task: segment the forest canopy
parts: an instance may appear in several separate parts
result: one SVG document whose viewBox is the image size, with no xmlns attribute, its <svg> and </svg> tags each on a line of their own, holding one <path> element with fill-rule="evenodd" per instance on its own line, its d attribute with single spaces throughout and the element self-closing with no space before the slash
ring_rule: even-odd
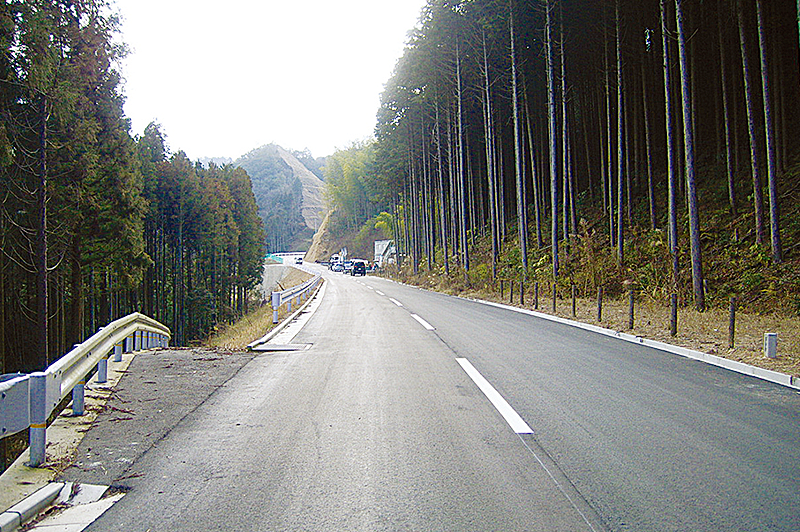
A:
<svg viewBox="0 0 800 532">
<path fill-rule="evenodd" d="M 755 272 L 747 289 L 751 299 L 800 290 L 796 272 L 798 181 L 797 154 L 798 100 L 798 4 L 792 0 L 591 0 L 429 0 L 383 93 L 377 116 L 374 173 L 362 175 L 362 184 L 380 189 L 370 197 L 372 211 L 387 210 L 396 216 L 395 237 L 416 273 L 421 266 L 459 270 L 468 282 L 511 275 L 570 283 L 581 269 L 585 287 L 593 289 L 615 279 L 642 285 L 663 295 L 676 292 L 703 310 L 709 291 L 717 302 L 728 298 L 737 265 L 747 263 Z M 489 242 L 488 277 L 470 265 L 476 242 Z M 513 246 L 516 259 L 500 264 L 501 251 Z M 800 311 L 800 297 L 792 303 Z"/>
<path fill-rule="evenodd" d="M 249 176 L 241 168 L 193 165 L 182 152 L 170 153 L 159 125 L 150 123 L 142 136 L 133 137 L 124 111 L 119 62 L 125 51 L 118 38 L 118 20 L 105 0 L 13 0 L 0 3 L 0 243 L 0 372 L 40 370 L 108 321 L 135 310 L 155 317 L 171 327 L 177 345 L 205 336 L 219 322 L 231 319 L 245 311 L 246 291 L 260 280 L 264 235 L 254 202 Z"/>
</svg>

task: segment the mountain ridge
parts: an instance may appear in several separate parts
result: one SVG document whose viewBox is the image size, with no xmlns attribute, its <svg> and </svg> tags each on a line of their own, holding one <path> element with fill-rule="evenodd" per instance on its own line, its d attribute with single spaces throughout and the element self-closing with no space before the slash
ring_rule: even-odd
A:
<svg viewBox="0 0 800 532">
<path fill-rule="evenodd" d="M 292 153 L 279 145 L 271 143 L 252 150 L 236 160 L 233 164 L 246 170 L 251 179 L 253 191 L 267 235 L 267 248 L 268 252 L 291 251 L 306 251 L 310 245 L 313 234 L 321 224 L 327 209 L 323 198 L 324 183 L 312 172 Z"/>
</svg>

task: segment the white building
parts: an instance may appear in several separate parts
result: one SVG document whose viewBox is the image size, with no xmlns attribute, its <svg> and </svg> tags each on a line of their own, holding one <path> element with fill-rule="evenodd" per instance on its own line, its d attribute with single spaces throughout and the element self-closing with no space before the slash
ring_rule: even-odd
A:
<svg viewBox="0 0 800 532">
<path fill-rule="evenodd" d="M 374 261 L 378 267 L 383 267 L 388 264 L 396 263 L 396 247 L 393 240 L 374 241 Z"/>
</svg>

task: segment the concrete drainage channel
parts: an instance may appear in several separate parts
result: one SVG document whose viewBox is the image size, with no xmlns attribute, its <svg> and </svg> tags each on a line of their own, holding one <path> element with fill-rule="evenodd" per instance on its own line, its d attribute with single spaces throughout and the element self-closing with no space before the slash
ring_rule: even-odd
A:
<svg viewBox="0 0 800 532">
<path fill-rule="evenodd" d="M 47 529 L 62 532 L 79 532 L 83 530 L 125 495 L 121 492 L 110 490 L 108 486 L 101 486 L 68 482 L 64 483 L 54 482 L 43 487 L 22 501 L 0 515 L 0 532 L 8 532 L 16 530 L 49 507 L 49 511 L 38 518 L 28 530 Z"/>
<path fill-rule="evenodd" d="M 252 351 L 261 352 L 280 352 L 303 351 L 310 349 L 313 344 L 262 344 L 251 348 Z"/>
</svg>

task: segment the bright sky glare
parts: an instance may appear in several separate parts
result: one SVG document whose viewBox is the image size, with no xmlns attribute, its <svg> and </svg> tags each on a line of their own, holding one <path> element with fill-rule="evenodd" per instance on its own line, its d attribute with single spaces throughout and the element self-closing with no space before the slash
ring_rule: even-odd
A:
<svg viewBox="0 0 800 532">
<path fill-rule="evenodd" d="M 132 121 L 133 134 L 141 134 L 147 124 L 154 120 L 161 124 L 171 151 L 184 150 L 192 160 L 202 157 L 238 157 L 259 146 L 273 142 L 287 149 L 309 149 L 316 158 L 372 136 L 380 94 L 402 52 L 409 31 L 414 27 L 426 0 L 179 0 L 115 0 L 122 19 L 122 38 L 132 51 L 123 64 L 126 97 L 125 112 Z"/>
</svg>

